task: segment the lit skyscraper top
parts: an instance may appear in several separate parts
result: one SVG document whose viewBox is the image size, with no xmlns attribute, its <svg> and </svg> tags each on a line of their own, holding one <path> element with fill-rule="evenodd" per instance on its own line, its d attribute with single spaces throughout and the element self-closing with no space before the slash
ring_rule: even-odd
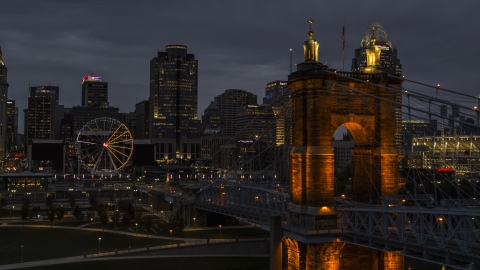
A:
<svg viewBox="0 0 480 270">
<path fill-rule="evenodd" d="M 387 72 L 396 75 L 402 75 L 402 68 L 400 61 L 397 57 L 397 50 L 392 45 L 387 33 L 379 23 L 372 23 L 366 30 L 360 43 L 360 47 L 355 50 L 355 56 L 352 60 L 352 66 L 351 68 L 352 72 L 372 72 L 375 70 L 382 72 Z M 370 63 L 372 59 L 368 58 L 367 55 L 370 55 L 373 59 L 375 63 Z"/>
</svg>

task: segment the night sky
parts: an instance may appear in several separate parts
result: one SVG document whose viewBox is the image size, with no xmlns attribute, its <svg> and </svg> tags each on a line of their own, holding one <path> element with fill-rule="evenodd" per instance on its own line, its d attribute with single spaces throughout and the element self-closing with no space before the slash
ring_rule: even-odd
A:
<svg viewBox="0 0 480 270">
<path fill-rule="evenodd" d="M 31 0 L 0 0 L 0 45 L 3 51 L 3 59 L 8 69 L 9 99 L 14 99 L 19 109 L 19 132 L 23 133 L 23 109 L 27 107 L 28 85 L 60 85 L 60 104 L 70 107 L 80 105 L 81 77 L 93 73 L 109 83 L 109 100 L 111 106 L 119 107 L 121 112 L 133 112 L 135 103 L 149 98 L 149 61 L 168 44 L 180 44 L 188 46 L 188 53 L 193 53 L 199 61 L 199 118 L 212 99 L 227 89 L 244 89 L 256 94 L 261 104 L 267 82 L 286 79 L 289 72 L 289 49 L 293 48 L 293 63 L 303 62 L 302 44 L 307 39 L 308 19 L 314 19 L 315 39 L 320 43 L 319 60 L 327 63 L 332 68 L 342 69 L 342 44 L 341 33 L 344 22 L 346 30 L 345 69 L 350 70 L 354 49 L 358 47 L 366 28 L 373 22 L 379 22 L 387 32 L 400 60 L 407 78 L 474 95 L 480 94 L 478 83 L 480 60 L 479 46 L 480 40 L 480 1 L 274 1 L 166 1 L 150 0 L 134 1 L 112 0 L 99 1 Z"/>
</svg>

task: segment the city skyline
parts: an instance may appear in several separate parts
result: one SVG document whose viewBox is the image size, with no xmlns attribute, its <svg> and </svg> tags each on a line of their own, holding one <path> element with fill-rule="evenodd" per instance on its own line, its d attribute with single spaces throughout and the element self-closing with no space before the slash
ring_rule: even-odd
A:
<svg viewBox="0 0 480 270">
<path fill-rule="evenodd" d="M 475 28 L 479 20 L 473 14 L 480 3 L 464 2 L 454 5 L 440 4 L 436 7 L 423 3 L 404 2 L 391 4 L 388 8 L 375 1 L 368 5 L 361 3 L 351 3 L 347 9 L 340 3 L 315 3 L 300 5 L 286 2 L 273 6 L 269 2 L 255 5 L 205 2 L 200 4 L 194 2 L 150 3 L 140 7 L 131 7 L 125 2 L 99 4 L 87 1 L 81 3 L 64 3 L 60 1 L 5 1 L 0 12 L 0 22 L 9 26 L 0 31 L 0 44 L 8 71 L 9 94 L 8 99 L 15 100 L 20 112 L 27 107 L 28 85 L 55 85 L 60 87 L 60 104 L 70 107 L 81 104 L 81 78 L 92 73 L 101 76 L 109 83 L 110 105 L 120 108 L 120 112 L 133 112 L 136 102 L 148 99 L 149 85 L 149 59 L 168 44 L 185 44 L 199 61 L 199 92 L 198 117 L 214 98 L 228 89 L 244 89 L 262 98 L 267 83 L 277 80 L 286 80 L 290 67 L 289 49 L 293 48 L 293 63 L 301 63 L 303 54 L 299 44 L 307 39 L 308 17 L 314 20 L 315 37 L 320 44 L 319 61 L 328 63 L 331 68 L 342 69 L 342 46 L 341 31 L 345 21 L 345 70 L 349 71 L 354 53 L 367 27 L 374 22 L 380 23 L 387 32 L 401 60 L 407 78 L 475 95 L 480 92 L 475 83 L 476 64 L 480 59 L 471 47 L 480 41 Z M 19 115 L 19 133 L 23 132 L 23 116 Z M 460 20 L 470 17 L 469 23 L 460 25 Z"/>
</svg>

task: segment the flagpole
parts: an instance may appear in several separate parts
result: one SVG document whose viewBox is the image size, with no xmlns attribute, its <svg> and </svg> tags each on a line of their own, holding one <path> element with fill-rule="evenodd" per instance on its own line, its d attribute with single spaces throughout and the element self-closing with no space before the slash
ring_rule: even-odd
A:
<svg viewBox="0 0 480 270">
<path fill-rule="evenodd" d="M 342 49 L 342 71 L 344 71 L 344 56 L 345 40 L 345 22 L 344 20 L 344 25 L 342 31 L 342 40 L 343 44 Z"/>
</svg>

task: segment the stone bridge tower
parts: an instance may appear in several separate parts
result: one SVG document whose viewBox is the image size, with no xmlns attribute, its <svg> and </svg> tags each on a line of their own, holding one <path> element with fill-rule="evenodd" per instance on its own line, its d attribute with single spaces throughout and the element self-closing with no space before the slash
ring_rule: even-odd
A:
<svg viewBox="0 0 480 270">
<path fill-rule="evenodd" d="M 310 23 L 309 39 L 304 44 L 304 62 L 297 65 L 297 70 L 289 75 L 288 84 L 292 92 L 293 108 L 292 116 L 293 130 L 292 150 L 290 154 L 291 170 L 291 200 L 288 219 L 290 225 L 308 229 L 318 229 L 333 228 L 337 226 L 334 205 L 335 189 L 334 174 L 334 153 L 332 145 L 332 137 L 337 127 L 344 126 L 351 134 L 354 141 L 354 147 L 352 155 L 352 193 L 346 195 L 356 201 L 367 203 L 379 203 L 387 194 L 396 194 L 399 176 L 398 167 L 399 156 L 395 142 L 395 134 L 398 124 L 394 114 L 399 113 L 398 93 L 391 88 L 401 86 L 401 80 L 390 76 L 379 64 L 379 51 L 373 39 L 367 51 L 368 64 L 361 72 L 341 72 L 331 69 L 318 61 L 318 52 L 319 44 L 314 38 Z"/>
</svg>

